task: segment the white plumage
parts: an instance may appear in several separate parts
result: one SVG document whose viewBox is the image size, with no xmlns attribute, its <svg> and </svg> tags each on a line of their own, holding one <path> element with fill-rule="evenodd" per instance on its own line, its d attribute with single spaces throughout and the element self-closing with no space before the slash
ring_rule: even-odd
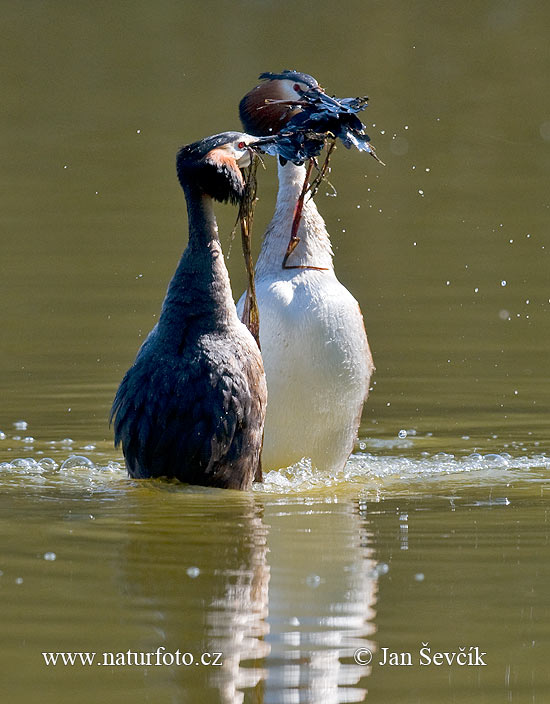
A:
<svg viewBox="0 0 550 704">
<path fill-rule="evenodd" d="M 359 305 L 352 295 L 337 279 L 333 269 L 330 239 L 324 222 L 313 200 L 307 196 L 298 233 L 300 241 L 288 260 L 287 266 L 317 267 L 325 269 L 300 268 L 282 269 L 282 262 L 288 245 L 296 203 L 304 183 L 305 167 L 288 163 L 279 167 L 279 189 L 274 216 L 266 231 L 256 267 L 256 290 L 260 314 L 260 339 L 268 389 L 268 399 L 262 460 L 264 470 L 286 467 L 306 457 L 320 470 L 338 471 L 343 467 L 353 448 L 374 367 Z M 238 303 L 238 313 L 242 315 L 245 296 Z"/>
</svg>

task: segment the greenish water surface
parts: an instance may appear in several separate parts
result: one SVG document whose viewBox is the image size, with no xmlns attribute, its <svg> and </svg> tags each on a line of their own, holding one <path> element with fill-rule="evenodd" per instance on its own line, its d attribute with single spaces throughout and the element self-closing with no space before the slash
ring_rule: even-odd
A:
<svg viewBox="0 0 550 704">
<path fill-rule="evenodd" d="M 481 0 L 458 7 L 432 2 L 290 3 L 285 1 L 78 3 L 53 1 L 3 4 L 1 145 L 0 408 L 0 697 L 8 703 L 206 702 L 537 703 L 548 702 L 550 649 L 549 482 L 550 198 L 549 6 L 540 0 L 512 2 Z M 336 198 L 321 190 L 316 199 L 332 236 L 337 274 L 361 303 L 377 369 L 355 452 L 337 477 L 314 473 L 305 466 L 268 474 L 250 495 L 127 479 L 106 420 L 116 386 L 157 316 L 167 284 L 186 241 L 185 201 L 175 178 L 174 157 L 180 144 L 238 126 L 237 103 L 262 71 L 295 68 L 314 74 L 331 94 L 371 96 L 364 120 L 386 168 L 359 153 L 338 149 L 331 162 Z M 220 230 L 236 298 L 246 285 L 238 241 L 229 242 L 236 211 L 219 206 Z M 255 224 L 255 248 L 272 211 L 277 182 L 273 162 L 261 176 Z M 93 664 L 46 664 L 43 653 L 96 653 Z M 159 665 L 130 660 L 156 652 L 168 654 Z M 220 653 L 221 666 L 199 662 L 202 653 Z M 191 665 L 170 664 L 178 650 L 194 658 Z"/>
</svg>

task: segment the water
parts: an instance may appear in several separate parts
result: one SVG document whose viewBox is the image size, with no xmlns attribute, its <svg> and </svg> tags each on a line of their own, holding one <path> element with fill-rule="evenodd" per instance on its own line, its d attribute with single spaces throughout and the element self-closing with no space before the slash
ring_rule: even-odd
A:
<svg viewBox="0 0 550 704">
<path fill-rule="evenodd" d="M 545 3 L 484 1 L 452 8 L 431 3 L 349 3 L 341 13 L 331 4 L 232 3 L 78 4 L 58 1 L 4 6 L 6 33 L 1 44 L 5 83 L 0 120 L 3 242 L 0 306 L 0 595 L 0 697 L 9 702 L 192 702 L 544 702 L 548 699 L 549 619 L 548 516 L 550 445 L 548 234 L 549 107 L 547 97 L 549 9 Z M 117 384 L 152 325 L 185 240 L 185 206 L 174 172 L 174 154 L 182 143 L 237 126 L 237 103 L 262 71 L 289 67 L 312 72 L 331 93 L 371 96 L 365 120 L 385 167 L 340 147 L 331 159 L 331 188 L 316 197 L 333 239 L 338 275 L 361 302 L 377 369 L 354 455 L 337 476 L 315 473 L 306 465 L 268 474 L 249 495 L 127 479 L 106 420 Z M 272 209 L 276 172 L 270 162 L 262 176 L 255 222 L 255 248 Z M 486 665 L 419 664 L 424 642 L 433 653 L 486 652 Z M 94 665 L 46 665 L 42 653 L 96 652 Z M 230 250 L 229 267 L 236 297 L 245 287 L 245 278 L 237 241 Z M 219 207 L 223 248 L 228 252 L 235 211 Z M 131 659 L 166 652 L 165 664 L 132 664 Z M 203 653 L 219 653 L 223 665 L 195 664 Z M 192 665 L 169 664 L 178 650 L 195 658 Z M 384 654 L 397 654 L 398 665 L 382 665 Z"/>
</svg>

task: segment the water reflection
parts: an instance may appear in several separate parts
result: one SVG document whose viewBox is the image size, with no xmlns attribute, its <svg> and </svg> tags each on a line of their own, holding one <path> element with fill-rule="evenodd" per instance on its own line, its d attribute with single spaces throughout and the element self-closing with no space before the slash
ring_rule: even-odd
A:
<svg viewBox="0 0 550 704">
<path fill-rule="evenodd" d="M 266 621 L 270 570 L 267 562 L 267 530 L 262 519 L 262 508 L 248 495 L 225 499 L 222 491 L 185 490 L 182 486 L 159 482 L 152 485 L 157 501 L 165 501 L 171 509 L 165 514 L 152 513 L 150 504 L 137 506 L 136 520 L 131 522 L 120 556 L 119 592 L 131 595 L 131 602 L 140 608 L 145 627 L 138 649 L 150 653 L 162 645 L 167 653 L 192 652 L 196 662 L 204 652 L 213 665 L 169 666 L 147 675 L 163 679 L 162 686 L 175 693 L 202 692 L 201 701 L 219 700 L 225 703 L 237 704 L 243 701 L 244 691 L 256 687 L 266 675 L 261 662 L 270 649 L 264 639 L 268 628 Z"/>
<path fill-rule="evenodd" d="M 269 632 L 266 638 L 271 647 L 266 660 L 267 675 L 264 700 L 266 704 L 286 702 L 317 703 L 359 702 L 364 700 L 367 691 L 358 685 L 370 672 L 370 667 L 358 664 L 352 659 L 357 648 L 374 647 L 367 638 L 374 630 L 373 621 L 377 590 L 375 564 L 364 523 L 351 504 L 340 504 L 333 500 L 296 499 L 291 502 L 286 498 L 266 506 L 265 519 L 270 525 L 268 540 L 272 576 L 269 593 Z"/>
<path fill-rule="evenodd" d="M 196 501 L 175 488 L 168 491 L 171 503 L 181 504 L 186 519 L 178 526 L 177 512 L 162 518 L 138 507 L 119 555 L 118 592 L 130 595 L 132 603 L 139 607 L 147 626 L 138 646 L 144 653 L 165 646 L 166 652 L 223 653 L 223 667 L 162 668 L 163 686 L 179 691 L 208 690 L 226 704 L 239 704 L 243 701 L 325 703 L 364 701 L 366 690 L 358 684 L 371 672 L 369 666 L 357 664 L 352 657 L 357 648 L 374 647 L 367 638 L 372 632 L 377 588 L 375 564 L 364 522 L 352 505 L 323 500 L 313 501 L 283 499 L 264 505 L 260 497 L 246 496 L 230 501 L 204 494 Z M 158 489 L 166 495 L 167 486 Z"/>
</svg>

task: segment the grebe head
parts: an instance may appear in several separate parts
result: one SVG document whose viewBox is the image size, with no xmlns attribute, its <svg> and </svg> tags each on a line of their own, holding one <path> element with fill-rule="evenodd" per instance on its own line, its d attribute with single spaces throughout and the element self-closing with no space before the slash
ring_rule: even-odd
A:
<svg viewBox="0 0 550 704">
<path fill-rule="evenodd" d="M 264 81 L 246 94 L 240 102 L 239 107 L 240 118 L 245 130 L 251 135 L 264 136 L 275 134 L 280 131 L 291 118 L 299 112 L 299 108 L 293 108 L 288 102 L 300 100 L 301 95 L 312 90 L 323 90 L 312 76 L 301 72 L 285 70 L 281 73 L 267 72 L 260 74 L 259 78 Z"/>
<path fill-rule="evenodd" d="M 364 125 L 356 115 L 367 107 L 368 101 L 367 97 L 347 98 L 330 97 L 311 75 L 294 71 L 284 71 L 280 73 L 262 73 L 259 78 L 265 81 L 251 90 L 242 99 L 239 106 L 240 117 L 245 130 L 264 139 L 263 151 L 272 155 L 278 154 L 282 164 L 292 161 L 296 164 L 321 153 L 324 137 L 339 139 L 347 149 L 354 147 L 361 151 L 366 151 L 379 161 Z"/>
<path fill-rule="evenodd" d="M 176 162 L 178 178 L 184 191 L 191 189 L 196 189 L 218 201 L 225 202 L 238 203 L 242 197 L 245 185 L 241 169 L 249 165 L 251 160 L 251 149 L 249 145 L 255 140 L 250 135 L 238 132 L 224 132 L 203 139 L 183 147 L 178 152 Z"/>
</svg>

